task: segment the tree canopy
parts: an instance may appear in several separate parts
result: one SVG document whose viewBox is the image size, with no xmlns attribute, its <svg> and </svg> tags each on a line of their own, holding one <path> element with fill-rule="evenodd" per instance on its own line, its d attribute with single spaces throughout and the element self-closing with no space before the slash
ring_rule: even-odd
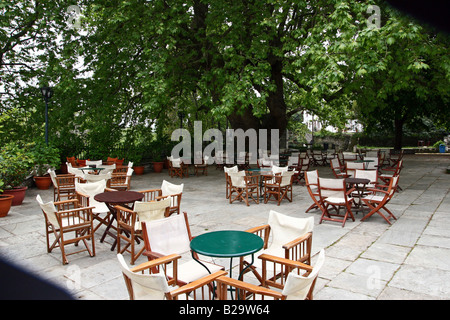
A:
<svg viewBox="0 0 450 320">
<path fill-rule="evenodd" d="M 342 129 L 349 116 L 355 116 L 370 129 L 394 121 L 398 130 L 425 114 L 448 129 L 449 74 L 448 37 L 399 13 L 380 0 L 372 2 L 323 0 L 293 1 L 258 0 L 248 1 L 200 0 L 182 1 L 104 0 L 71 2 L 67 1 L 50 2 L 7 0 L 0 5 L 0 71 L 1 131 L 20 129 L 18 135 L 3 139 L 25 139 L 43 136 L 44 106 L 38 87 L 50 84 L 55 92 L 50 104 L 50 139 L 68 155 L 81 151 L 86 145 L 97 152 L 90 157 L 109 153 L 113 146 L 128 149 L 145 145 L 155 136 L 163 140 L 180 124 L 191 129 L 195 120 L 203 121 L 204 127 L 255 129 L 279 129 L 282 137 L 290 121 L 297 121 L 299 112 L 307 111 Z M 374 17 L 369 5 L 375 5 L 380 9 L 379 24 L 375 27 L 370 22 Z"/>
</svg>

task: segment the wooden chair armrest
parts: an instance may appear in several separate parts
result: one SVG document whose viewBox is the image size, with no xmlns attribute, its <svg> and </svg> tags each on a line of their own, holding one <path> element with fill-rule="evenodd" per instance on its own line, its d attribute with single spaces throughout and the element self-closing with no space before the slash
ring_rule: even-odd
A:
<svg viewBox="0 0 450 320">
<path fill-rule="evenodd" d="M 90 198 L 90 196 L 83 193 L 79 191 L 76 191 L 76 194 L 81 196 L 85 198 Z"/>
<path fill-rule="evenodd" d="M 367 188 L 366 191 L 377 192 L 386 193 L 384 194 L 389 194 L 389 192 L 385 190 L 381 189 L 373 188 Z"/>
<path fill-rule="evenodd" d="M 355 191 L 357 190 L 355 189 L 357 188 L 353 187 L 352 188 L 347 191 L 346 190 L 346 195 L 349 195 Z"/>
<path fill-rule="evenodd" d="M 130 269 L 130 271 L 134 272 L 138 272 L 156 267 L 162 264 L 170 263 L 176 260 L 181 258 L 181 256 L 177 254 L 172 254 L 167 256 L 163 256 L 153 260 L 145 262 L 137 266 Z"/>
<path fill-rule="evenodd" d="M 307 241 L 307 240 L 312 238 L 312 233 L 310 232 L 306 233 L 306 234 L 291 241 L 281 247 L 288 250 L 298 245 L 303 242 Z"/>
<path fill-rule="evenodd" d="M 228 277 L 224 276 L 222 276 L 217 279 L 217 281 L 219 285 L 221 284 L 231 286 L 237 289 L 243 290 L 251 292 L 255 294 L 260 294 L 266 296 L 270 296 L 277 299 L 284 299 L 284 297 L 281 293 L 267 288 L 252 284 L 248 283 Z M 225 300 L 224 297 L 220 297 L 220 298 Z"/>
<path fill-rule="evenodd" d="M 135 212 L 129 208 L 123 207 L 125 206 L 117 205 L 113 207 L 115 208 L 115 209 L 123 211 L 130 213 L 131 213 Z"/>
<path fill-rule="evenodd" d="M 257 231 L 262 231 L 262 230 L 270 228 L 269 224 L 265 224 L 267 225 L 263 225 L 256 227 L 255 227 L 245 230 L 245 232 L 254 233 L 259 232 Z"/>
<path fill-rule="evenodd" d="M 307 271 L 310 272 L 313 270 L 312 266 L 305 264 L 301 262 L 283 258 L 267 254 L 263 254 L 258 257 L 258 258 L 264 261 L 269 261 L 282 264 L 286 266 L 289 266 L 293 268 L 299 268 Z"/>
<path fill-rule="evenodd" d="M 170 292 L 171 297 L 176 297 L 180 295 L 188 293 L 210 283 L 220 277 L 223 276 L 227 275 L 227 271 L 218 271 L 214 273 L 203 277 L 183 286 L 176 289 Z"/>
<path fill-rule="evenodd" d="M 106 187 L 105 190 L 105 192 L 109 192 L 118 191 L 118 190 Z"/>
<path fill-rule="evenodd" d="M 164 255 L 156 252 L 150 251 L 145 251 L 142 253 L 145 257 L 146 256 L 152 259 L 157 259 L 163 257 L 164 257 Z"/>
<path fill-rule="evenodd" d="M 76 199 L 70 199 L 61 201 L 54 202 L 54 204 L 55 206 L 68 204 L 71 203 L 76 203 L 74 202 L 78 203 L 78 200 Z"/>
</svg>

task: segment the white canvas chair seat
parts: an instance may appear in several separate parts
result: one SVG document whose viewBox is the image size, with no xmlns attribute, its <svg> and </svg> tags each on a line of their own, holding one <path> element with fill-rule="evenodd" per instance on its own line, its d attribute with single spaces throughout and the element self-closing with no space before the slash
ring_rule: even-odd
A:
<svg viewBox="0 0 450 320">
<path fill-rule="evenodd" d="M 206 276 L 210 274 L 205 268 L 196 261 L 192 260 L 180 264 L 178 272 L 178 279 L 185 283 L 190 283 L 196 280 Z M 223 267 L 217 265 L 206 261 L 202 260 L 202 264 L 203 264 L 209 269 L 212 274 L 223 269 Z M 168 273 L 169 275 L 173 274 L 172 266 L 168 266 Z"/>
</svg>

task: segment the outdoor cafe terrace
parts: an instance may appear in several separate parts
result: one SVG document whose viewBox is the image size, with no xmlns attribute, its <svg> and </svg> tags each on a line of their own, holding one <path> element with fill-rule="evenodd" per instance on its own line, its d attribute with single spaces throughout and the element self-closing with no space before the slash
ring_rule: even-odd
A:
<svg viewBox="0 0 450 320">
<path fill-rule="evenodd" d="M 295 218 L 314 218 L 312 237 L 312 267 L 317 262 L 319 251 L 324 250 L 325 259 L 316 282 L 313 296 L 315 300 L 327 300 L 348 299 L 356 300 L 431 299 L 450 299 L 450 197 L 449 193 L 450 177 L 446 170 L 450 163 L 449 154 L 423 155 L 404 155 L 403 167 L 399 180 L 400 189 L 386 205 L 398 220 L 391 219 L 389 224 L 378 213 L 361 222 L 364 212 L 354 213 L 355 221 L 348 219 L 344 224 L 333 221 L 320 221 L 322 211 L 315 209 L 305 212 L 313 202 L 304 184 L 294 184 L 292 202 L 285 199 L 280 202 L 257 203 L 250 201 L 248 206 L 244 201 L 231 202 L 226 197 L 224 172 L 213 164 L 208 167 L 207 175 L 202 174 L 179 177 L 170 177 L 166 169 L 161 173 L 148 172 L 142 175 L 132 175 L 130 190 L 137 191 L 161 187 L 163 180 L 176 184 L 184 184 L 180 211 L 187 213 L 192 236 L 196 236 L 214 231 L 233 230 L 242 231 L 268 223 L 270 210 Z M 92 300 L 100 299 L 113 300 L 128 300 L 129 296 L 117 255 L 116 249 L 111 250 L 114 238 L 106 236 L 104 242 L 99 242 L 106 226 L 101 226 L 95 233 L 95 257 L 90 257 L 87 251 L 68 256 L 69 264 L 63 264 L 59 247 L 47 253 L 44 216 L 35 196 L 40 195 L 44 202 L 53 201 L 53 190 L 40 190 L 33 187 L 28 189 L 23 205 L 12 207 L 8 215 L 0 219 L 0 254 L 2 258 L 22 267 L 41 278 L 49 281 L 70 292 L 75 299 Z M 334 178 L 330 165 L 311 166 L 310 170 L 318 170 L 319 176 L 325 178 Z M 201 257 L 222 266 L 229 272 L 230 259 L 222 257 Z M 239 259 L 233 259 L 232 277 L 236 278 L 239 273 Z M 250 283 L 258 283 L 251 273 L 247 273 L 243 279 Z M 133 266 L 147 261 L 147 257 L 140 255 Z M 130 254 L 126 252 L 122 255 L 130 268 Z M 66 246 L 66 251 L 71 252 L 73 246 Z"/>
</svg>

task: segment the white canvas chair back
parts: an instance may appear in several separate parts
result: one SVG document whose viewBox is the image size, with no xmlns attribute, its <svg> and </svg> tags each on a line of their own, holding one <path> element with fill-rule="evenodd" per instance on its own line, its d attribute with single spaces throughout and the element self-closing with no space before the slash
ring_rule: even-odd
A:
<svg viewBox="0 0 450 320">
<path fill-rule="evenodd" d="M 112 173 L 116 168 L 116 164 L 111 164 L 113 165 L 105 165 L 97 166 L 102 168 L 104 169 L 100 172 L 103 174 Z"/>
<path fill-rule="evenodd" d="M 370 183 L 365 186 L 367 187 L 374 187 L 374 186 L 377 182 L 377 176 L 378 178 L 377 171 L 375 170 L 361 170 L 357 169 L 359 170 L 355 170 L 355 174 L 354 177 L 357 178 L 369 179 L 370 181 Z"/>
<path fill-rule="evenodd" d="M 181 166 L 181 158 L 176 158 L 178 159 L 172 159 L 172 166 L 175 168 L 180 168 Z"/>
<path fill-rule="evenodd" d="M 157 220 L 153 220 L 145 223 L 148 239 L 152 252 L 156 252 L 164 255 L 177 254 L 183 254 L 190 251 L 190 241 L 185 219 L 184 214 L 177 215 L 173 215 L 169 217 Z"/>
<path fill-rule="evenodd" d="M 230 177 L 231 181 L 231 185 L 237 187 L 245 187 L 245 181 L 244 177 L 245 175 L 245 171 L 243 170 L 241 171 L 228 173 Z"/>
<path fill-rule="evenodd" d="M 106 182 L 107 180 L 111 179 L 112 173 L 110 172 L 106 172 L 108 173 L 90 174 L 83 174 L 83 179 L 91 183 L 94 182 L 102 181 L 102 180 Z"/>
<path fill-rule="evenodd" d="M 72 167 L 69 162 L 68 168 L 67 166 L 68 170 L 68 173 L 74 174 L 76 176 L 84 179 L 84 174 L 82 170 L 77 168 Z"/>
<path fill-rule="evenodd" d="M 311 171 L 306 171 L 305 176 L 306 183 L 307 187 L 311 189 L 312 191 L 316 191 L 318 188 L 318 172 L 317 170 L 313 170 Z"/>
<path fill-rule="evenodd" d="M 366 153 L 366 157 L 375 158 L 379 157 L 378 156 L 378 151 L 367 151 Z"/>
<path fill-rule="evenodd" d="M 89 196 L 89 205 L 95 207 L 93 210 L 94 213 L 98 213 L 109 212 L 109 210 L 105 203 L 96 201 L 94 198 L 94 196 L 105 191 L 106 185 L 106 180 L 100 180 L 100 181 L 88 183 L 83 183 L 75 182 L 75 190 L 80 192 Z"/>
<path fill-rule="evenodd" d="M 171 195 L 182 193 L 183 191 L 184 184 L 179 185 L 173 184 L 165 180 L 163 180 L 161 188 L 162 192 L 162 196 L 166 196 Z"/>
<path fill-rule="evenodd" d="M 137 300 L 164 300 L 165 294 L 170 291 L 165 275 L 161 272 L 157 274 L 149 274 L 135 273 L 130 270 L 123 257 L 122 254 L 117 254 L 118 259 L 123 273 L 126 277 L 130 279 L 132 287 L 134 299 Z"/>
<path fill-rule="evenodd" d="M 56 177 L 57 177 L 55 171 L 51 169 L 47 169 L 49 170 L 47 171 L 49 174 L 54 187 L 57 188 L 58 188 L 58 183 Z"/>
<path fill-rule="evenodd" d="M 272 165 L 272 171 L 274 174 L 286 172 L 288 171 L 288 166 L 284 167 L 280 167 L 275 165 Z"/>
<path fill-rule="evenodd" d="M 59 225 L 58 218 L 57 220 L 56 214 L 57 210 L 55 206 L 53 201 L 45 203 L 43 201 L 39 194 L 38 196 L 37 194 L 36 199 L 44 213 L 45 213 L 47 219 L 52 225 L 57 226 Z"/>
<path fill-rule="evenodd" d="M 304 158 L 302 159 L 301 170 L 304 171 L 308 168 L 310 163 L 310 159 L 308 158 Z"/>
<path fill-rule="evenodd" d="M 170 196 L 168 197 L 170 200 L 170 205 L 172 206 L 176 205 L 174 203 L 175 201 L 173 197 L 170 195 L 174 195 L 179 194 L 183 192 L 184 184 L 179 185 L 173 184 L 165 180 L 163 180 L 161 188 L 162 192 L 162 196 Z"/>
<path fill-rule="evenodd" d="M 150 221 L 155 220 L 163 219 L 166 211 L 166 207 L 170 207 L 171 203 L 171 198 L 167 198 L 159 201 L 146 202 L 136 201 L 134 205 L 134 210 L 137 214 L 139 218 L 138 224 L 136 222 L 136 229 L 141 231 L 141 223 Z"/>
<path fill-rule="evenodd" d="M 293 171 L 286 171 L 281 173 L 281 179 L 280 186 L 285 186 L 290 185 L 292 178 L 292 176 L 296 173 Z"/>
<path fill-rule="evenodd" d="M 238 168 L 237 164 L 236 166 L 230 167 L 224 167 L 224 172 L 228 174 L 228 173 L 233 172 L 235 173 L 239 171 Z"/>
<path fill-rule="evenodd" d="M 366 156 L 365 155 L 364 160 L 372 160 L 372 162 L 368 162 L 366 166 L 366 169 L 371 170 L 376 170 L 378 168 L 379 162 L 379 158 L 377 156 L 373 157 Z"/>
<path fill-rule="evenodd" d="M 102 160 L 95 161 L 87 160 L 86 161 L 86 166 L 92 165 L 101 166 L 102 164 Z"/>
<path fill-rule="evenodd" d="M 339 164 L 339 159 L 337 158 L 335 158 L 331 160 L 331 167 L 336 170 L 337 169 L 339 169 L 340 163 Z"/>
<path fill-rule="evenodd" d="M 355 176 L 354 175 L 354 171 L 358 169 L 360 170 L 364 170 L 364 163 L 360 162 L 355 162 L 347 161 L 346 164 L 347 174 L 351 177 Z"/>
<path fill-rule="evenodd" d="M 325 256 L 323 248 L 319 253 L 318 258 L 312 270 L 308 276 L 304 276 L 296 274 L 294 270 L 289 274 L 282 292 L 282 294 L 286 296 L 286 300 L 305 300 L 309 292 L 311 287 L 318 276 L 319 272 L 324 264 Z"/>
<path fill-rule="evenodd" d="M 319 178 L 319 184 L 320 194 L 322 198 L 334 198 L 332 199 L 340 198 L 344 199 L 346 197 L 345 192 L 345 184 L 344 179 L 324 178 Z"/>
<path fill-rule="evenodd" d="M 398 175 L 393 177 L 392 177 L 390 182 L 390 186 L 389 197 L 392 197 L 395 192 L 396 189 L 398 184 L 399 177 Z"/>
<path fill-rule="evenodd" d="M 314 217 L 302 218 L 298 218 L 285 215 L 280 213 L 270 209 L 268 223 L 271 229 L 272 239 L 271 243 L 268 248 L 277 247 L 282 248 L 282 246 L 291 241 L 309 232 L 313 232 L 314 222 Z"/>
</svg>

